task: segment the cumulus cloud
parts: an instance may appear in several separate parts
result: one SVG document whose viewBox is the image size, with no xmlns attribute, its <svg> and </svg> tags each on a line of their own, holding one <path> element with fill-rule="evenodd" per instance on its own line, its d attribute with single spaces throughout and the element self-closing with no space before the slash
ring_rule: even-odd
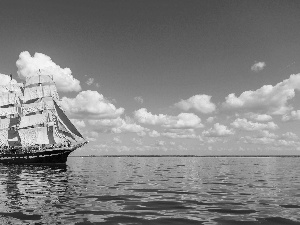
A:
<svg viewBox="0 0 300 225">
<path fill-rule="evenodd" d="M 246 137 L 242 137 L 241 140 L 243 143 L 250 144 L 262 144 L 266 145 L 273 144 L 275 143 L 275 139 L 267 137 L 258 137 L 244 136 Z"/>
<path fill-rule="evenodd" d="M 112 119 L 92 120 L 90 120 L 88 121 L 91 126 L 96 130 L 102 132 L 121 133 L 129 133 L 127 132 L 134 133 L 139 133 L 143 135 L 148 129 L 141 126 L 135 123 L 134 123 L 129 119 L 125 119 L 125 120 L 119 117 L 118 118 Z"/>
<path fill-rule="evenodd" d="M 282 134 L 280 138 L 283 139 L 294 140 L 298 140 L 299 138 L 295 133 L 291 132 L 285 132 L 287 133 Z"/>
<path fill-rule="evenodd" d="M 86 84 L 90 86 L 91 85 L 94 83 L 94 78 L 88 78 L 88 81 L 87 79 Z"/>
<path fill-rule="evenodd" d="M 150 131 L 148 134 L 150 137 L 159 137 L 160 135 L 160 133 L 155 130 Z"/>
<path fill-rule="evenodd" d="M 254 131 L 267 129 L 272 130 L 278 129 L 278 126 L 274 122 L 262 123 L 248 121 L 248 120 L 244 118 L 242 119 L 238 118 L 233 122 L 231 124 L 232 126 L 238 129 L 248 131 Z"/>
<path fill-rule="evenodd" d="M 155 145 L 160 146 L 164 146 L 165 145 L 165 141 L 160 140 L 156 142 Z"/>
<path fill-rule="evenodd" d="M 97 140 L 98 134 L 97 132 L 92 131 L 90 132 L 89 132 L 88 136 L 85 138 L 89 141 L 93 141 L 93 142 Z"/>
<path fill-rule="evenodd" d="M 84 121 L 83 120 L 71 119 L 72 123 L 78 128 L 84 128 L 86 126 Z"/>
<path fill-rule="evenodd" d="M 204 131 L 203 130 L 202 135 L 208 137 L 223 137 L 233 135 L 235 132 L 233 130 L 229 129 L 224 125 L 217 123 L 213 125 L 215 126 L 214 127 L 209 129 L 210 130 Z"/>
<path fill-rule="evenodd" d="M 134 97 L 134 100 L 139 103 L 142 104 L 143 104 L 144 101 L 142 97 L 140 96 L 136 96 L 138 97 Z"/>
<path fill-rule="evenodd" d="M 247 137 L 242 137 L 241 139 L 244 143 L 249 144 L 259 144 L 275 146 L 291 147 L 296 148 L 294 147 L 299 147 L 300 143 L 298 141 L 292 140 L 279 139 L 266 137 L 257 137 L 245 136 Z"/>
<path fill-rule="evenodd" d="M 201 137 L 195 133 L 194 129 L 169 129 L 165 132 L 161 133 L 162 136 L 174 139 L 179 139 L 177 138 L 184 139 L 201 139 Z"/>
<path fill-rule="evenodd" d="M 279 137 L 279 136 L 275 134 L 270 132 L 267 130 L 258 130 L 258 134 L 257 132 L 256 137 L 261 138 L 271 138 L 275 139 Z"/>
<path fill-rule="evenodd" d="M 40 74 L 49 75 L 53 75 L 54 82 L 55 82 L 58 90 L 66 92 L 75 91 L 77 92 L 81 90 L 80 81 L 74 78 L 70 69 L 68 68 L 62 68 L 58 65 L 54 63 L 50 57 L 44 54 L 40 53 L 35 53 L 33 58 L 28 51 L 20 52 L 19 59 L 15 62 L 18 69 L 17 73 L 21 79 L 25 79 L 29 77 L 36 76 Z"/>
<path fill-rule="evenodd" d="M 144 124 L 155 125 L 160 125 L 166 128 L 178 128 L 180 129 L 195 128 L 204 127 L 201 123 L 201 119 L 196 115 L 192 113 L 180 113 L 180 114 L 176 116 L 164 115 L 165 114 L 154 115 L 150 112 L 148 112 L 146 108 L 142 108 L 134 112 L 135 119 L 139 122 Z"/>
<path fill-rule="evenodd" d="M 197 111 L 205 114 L 214 112 L 216 108 L 215 104 L 211 102 L 211 96 L 206 95 L 202 94 L 204 95 L 197 95 L 193 96 L 186 100 L 182 100 L 179 102 L 175 104 L 175 106 L 185 111 L 187 111 L 191 109 L 195 109 Z"/>
<path fill-rule="evenodd" d="M 264 122 L 271 121 L 273 119 L 272 116 L 265 114 L 264 114 L 248 113 L 247 115 L 252 119 L 259 122 Z"/>
<path fill-rule="evenodd" d="M 141 139 L 133 138 L 132 137 L 132 142 L 138 145 L 143 145 L 143 143 Z"/>
<path fill-rule="evenodd" d="M 113 140 L 114 143 L 119 144 L 123 142 L 121 140 L 120 137 L 114 137 Z"/>
<path fill-rule="evenodd" d="M 63 97 L 61 100 L 61 104 L 63 108 L 71 117 L 76 118 L 95 119 L 116 118 L 123 114 L 124 110 L 123 108 L 117 108 L 111 103 L 103 97 L 104 96 L 96 91 L 87 90 L 89 91 L 83 91 L 78 94 L 75 98 L 71 98 Z"/>
<path fill-rule="evenodd" d="M 212 123 L 214 121 L 215 117 L 208 117 L 206 121 L 209 123 Z"/>
<path fill-rule="evenodd" d="M 251 66 L 251 70 L 255 72 L 258 72 L 264 69 L 266 65 L 266 63 L 264 62 L 256 62 Z"/>
<path fill-rule="evenodd" d="M 300 110 L 295 110 L 297 111 L 291 111 L 290 114 L 283 115 L 282 117 L 282 121 L 286 122 L 289 121 L 293 121 L 300 120 Z"/>
<path fill-rule="evenodd" d="M 253 111 L 261 112 L 269 114 L 274 114 L 281 115 L 285 114 L 289 111 L 292 110 L 292 106 L 288 105 L 288 100 L 292 99 L 295 95 L 295 90 L 300 90 L 300 73 L 295 75 L 291 75 L 290 78 L 283 81 L 274 86 L 270 85 L 266 85 L 255 91 L 245 91 L 238 97 L 233 93 L 228 95 L 225 102 L 223 103 L 223 107 L 227 109 L 249 109 Z"/>
<path fill-rule="evenodd" d="M 10 83 L 12 84 L 16 84 L 18 82 L 14 79 L 12 79 L 12 81 L 9 75 L 2 74 L 0 73 L 1 86 L 2 85 L 6 85 Z"/>
</svg>

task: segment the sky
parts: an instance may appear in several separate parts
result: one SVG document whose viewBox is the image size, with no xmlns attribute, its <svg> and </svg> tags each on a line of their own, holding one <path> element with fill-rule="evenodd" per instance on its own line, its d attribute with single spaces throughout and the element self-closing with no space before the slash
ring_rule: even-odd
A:
<svg viewBox="0 0 300 225">
<path fill-rule="evenodd" d="M 151 154 L 176 155 L 287 155 L 300 153 L 300 22 L 300 2 L 291 0 L 287 1 L 269 0 L 217 0 L 75 0 L 53 1 L 37 0 L 26 1 L 16 0 L 3 0 L 0 4 L 0 76 L 2 84 L 8 81 L 8 75 L 13 74 L 14 79 L 19 82 L 26 77 L 36 75 L 38 71 L 53 74 L 58 89 L 62 107 L 89 143 L 82 148 L 75 151 L 73 155 L 95 155 L 132 154 L 147 155 Z"/>
</svg>

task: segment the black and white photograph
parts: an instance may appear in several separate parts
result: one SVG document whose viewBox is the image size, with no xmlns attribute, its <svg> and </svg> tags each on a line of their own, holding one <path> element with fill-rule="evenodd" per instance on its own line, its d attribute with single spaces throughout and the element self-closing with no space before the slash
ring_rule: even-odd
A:
<svg viewBox="0 0 300 225">
<path fill-rule="evenodd" d="M 300 225 L 300 0 L 0 0 L 0 225 L 195 225 Z"/>
</svg>

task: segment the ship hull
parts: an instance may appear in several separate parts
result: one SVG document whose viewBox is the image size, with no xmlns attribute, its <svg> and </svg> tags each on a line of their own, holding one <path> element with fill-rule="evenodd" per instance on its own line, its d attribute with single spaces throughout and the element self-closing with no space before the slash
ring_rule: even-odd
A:
<svg viewBox="0 0 300 225">
<path fill-rule="evenodd" d="M 49 164 L 66 163 L 69 154 L 74 151 L 77 147 L 72 147 L 74 148 L 62 148 L 50 149 L 42 151 L 31 153 L 18 153 L 0 154 L 0 163 L 9 164 Z"/>
</svg>

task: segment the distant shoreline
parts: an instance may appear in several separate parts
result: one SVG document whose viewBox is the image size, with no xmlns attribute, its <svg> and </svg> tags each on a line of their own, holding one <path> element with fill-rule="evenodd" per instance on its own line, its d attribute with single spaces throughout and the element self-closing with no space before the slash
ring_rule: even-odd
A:
<svg viewBox="0 0 300 225">
<path fill-rule="evenodd" d="M 259 158 L 272 157 L 300 157 L 300 155 L 199 155 L 201 156 L 197 155 L 90 155 L 88 156 L 68 156 L 71 157 L 192 157 L 213 158 L 211 157 L 216 158 L 222 157 L 223 158 L 229 157 L 227 158 L 240 157 L 255 157 Z"/>
</svg>

